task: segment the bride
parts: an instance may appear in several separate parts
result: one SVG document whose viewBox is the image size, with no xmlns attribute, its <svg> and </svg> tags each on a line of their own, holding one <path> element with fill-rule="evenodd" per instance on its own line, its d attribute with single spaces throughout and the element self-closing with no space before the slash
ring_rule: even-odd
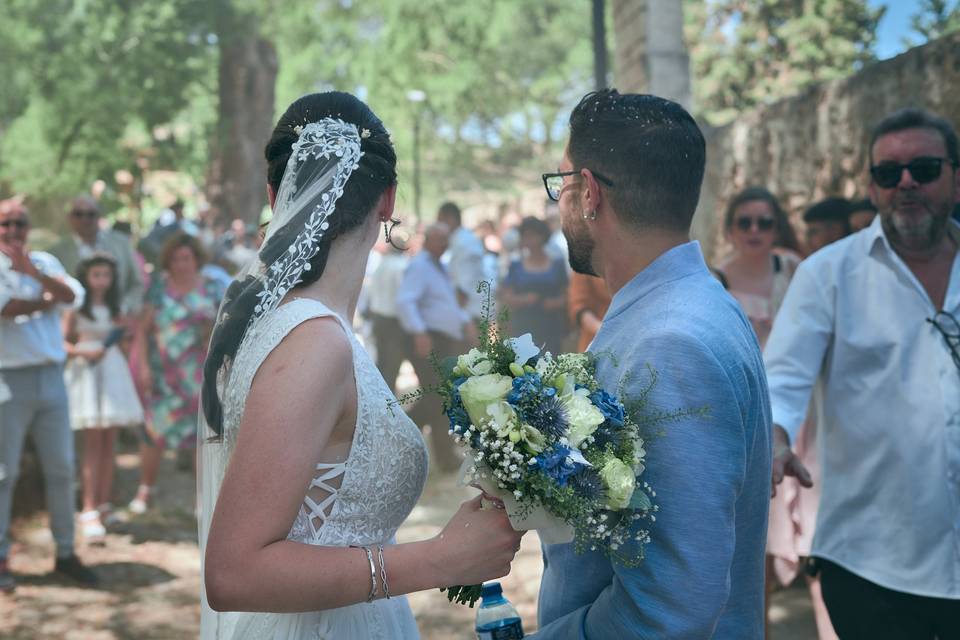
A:
<svg viewBox="0 0 960 640">
<path fill-rule="evenodd" d="M 436 538 L 396 545 L 394 535 L 419 498 L 427 475 L 427 453 L 418 428 L 396 407 L 389 388 L 350 329 L 369 253 L 383 224 L 391 219 L 396 191 L 396 156 L 384 125 L 364 103 L 347 93 L 306 95 L 291 105 L 279 121 L 266 148 L 268 193 L 274 212 L 257 263 L 228 289 L 212 339 L 205 368 L 199 484 L 201 549 L 203 556 L 202 639 L 301 638 L 351 640 L 419 637 L 405 593 L 459 584 L 473 584 L 506 575 L 523 534 L 513 531 L 503 511 L 480 509 L 480 497 L 464 503 Z"/>
</svg>

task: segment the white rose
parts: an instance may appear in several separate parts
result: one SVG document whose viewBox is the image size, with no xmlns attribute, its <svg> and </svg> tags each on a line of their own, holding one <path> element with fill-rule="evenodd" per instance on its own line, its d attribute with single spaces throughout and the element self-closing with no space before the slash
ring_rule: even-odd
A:
<svg viewBox="0 0 960 640">
<path fill-rule="evenodd" d="M 462 402 L 473 424 L 478 426 L 488 418 L 487 408 L 491 405 L 496 404 L 505 399 L 512 388 L 512 377 L 496 374 L 487 374 L 471 377 L 459 386 L 459 390 Z"/>
<path fill-rule="evenodd" d="M 593 405 L 588 396 L 589 392 L 587 389 L 579 389 L 561 398 L 565 408 L 569 424 L 567 436 L 571 448 L 577 448 L 588 437 L 593 434 L 596 430 L 605 420 L 603 413 Z"/>
</svg>

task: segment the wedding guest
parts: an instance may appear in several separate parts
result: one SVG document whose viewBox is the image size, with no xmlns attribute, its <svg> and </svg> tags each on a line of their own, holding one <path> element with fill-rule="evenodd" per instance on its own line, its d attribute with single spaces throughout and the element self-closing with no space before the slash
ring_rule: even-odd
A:
<svg viewBox="0 0 960 640">
<path fill-rule="evenodd" d="M 816 253 L 799 266 L 780 311 L 790 321 L 775 323 L 765 354 L 774 418 L 774 483 L 791 474 L 809 486 L 809 476 L 791 446 L 797 439 L 811 392 L 821 401 L 822 494 L 813 549 L 830 618 L 840 638 L 960 638 L 960 566 L 957 531 L 960 514 L 960 448 L 956 435 L 960 427 L 960 271 L 960 225 L 950 220 L 960 189 L 960 156 L 956 131 L 945 119 L 920 109 L 905 109 L 886 116 L 873 130 L 869 144 L 870 196 L 879 211 L 879 222 Z"/>
<path fill-rule="evenodd" d="M 449 246 L 443 258 L 451 280 L 456 288 L 458 302 L 467 312 L 471 318 L 476 319 L 481 315 L 483 297 L 477 291 L 478 284 L 484 280 L 484 247 L 480 239 L 469 229 L 462 225 L 462 216 L 460 208 L 454 202 L 445 202 L 440 206 L 437 216 L 437 222 L 444 224 L 450 229 Z"/>
<path fill-rule="evenodd" d="M 84 292 L 78 283 L 68 276 L 59 261 L 51 254 L 29 250 L 27 241 L 30 228 L 29 212 L 18 199 L 0 200 L 0 374 L 9 388 L 10 398 L 0 404 L 0 464 L 5 472 L 0 475 L 0 591 L 11 592 L 17 587 L 9 566 L 10 539 L 9 535 L 13 493 L 19 474 L 20 460 L 27 433 L 31 436 L 42 466 L 46 501 L 56 552 L 54 570 L 87 586 L 98 583 L 97 575 L 81 563 L 74 552 L 74 443 L 69 421 L 68 402 L 63 374 L 64 350 L 60 319 L 63 306 L 75 303 Z"/>
<path fill-rule="evenodd" d="M 169 207 L 163 210 L 146 236 L 142 237 L 137 247 L 149 264 L 159 267 L 158 261 L 166 242 L 172 237 L 178 234 L 183 233 L 194 236 L 199 236 L 200 228 L 194 223 L 186 218 L 184 211 L 185 203 L 178 197 Z"/>
<path fill-rule="evenodd" d="M 391 389 L 396 389 L 396 383 L 402 362 L 410 356 L 411 347 L 408 335 L 403 329 L 398 318 L 397 301 L 409 259 L 404 250 L 391 246 L 387 246 L 377 267 L 370 278 L 367 303 L 369 316 L 372 326 L 372 333 L 376 347 L 376 365 Z"/>
<path fill-rule="evenodd" d="M 852 213 L 852 203 L 845 198 L 837 197 L 832 197 L 820 201 L 807 208 L 803 215 L 803 219 L 806 224 L 806 240 L 808 253 L 813 253 L 830 244 L 850 234 L 851 230 L 849 218 Z"/>
<path fill-rule="evenodd" d="M 597 277 L 574 272 L 571 276 L 568 292 L 568 312 L 571 323 L 578 328 L 577 350 L 581 352 L 585 351 L 601 326 L 602 320 L 610 304 L 611 297 L 603 280 Z"/>
<path fill-rule="evenodd" d="M 799 260 L 790 252 L 774 252 L 778 238 L 793 237 L 793 232 L 784 233 L 782 229 L 790 225 L 785 213 L 774 195 L 763 187 L 749 187 L 734 196 L 728 205 L 724 219 L 724 231 L 733 248 L 732 254 L 719 262 L 715 268 L 721 275 L 725 286 L 739 303 L 750 320 L 762 348 L 770 331 L 773 321 Z"/>
<path fill-rule="evenodd" d="M 223 291 L 219 283 L 203 276 L 200 271 L 207 257 L 198 238 L 182 232 L 169 238 L 159 255 L 159 268 L 148 291 L 139 324 L 141 335 L 138 340 L 141 350 L 140 386 L 149 391 L 146 412 L 148 429 L 141 447 L 141 478 L 137 493 L 128 507 L 132 513 L 143 513 L 148 508 L 155 484 L 163 451 L 167 448 L 193 450 L 196 445 L 198 402 L 207 345 Z"/>
<path fill-rule="evenodd" d="M 460 354 L 464 348 L 464 330 L 471 318 L 459 304 L 455 286 L 440 260 L 448 248 L 450 230 L 444 223 L 436 223 L 425 228 L 423 249 L 412 258 L 404 273 L 397 300 L 397 311 L 400 324 L 413 338 L 413 354 L 412 363 L 421 386 L 427 388 L 438 383 L 439 379 L 430 359 L 432 353 L 440 359 Z M 439 395 L 427 392 L 408 413 L 420 427 L 429 424 L 433 451 L 431 458 L 443 471 L 452 471 L 459 467 L 459 459 L 454 449 L 454 443 L 448 434 L 447 422 Z"/>
<path fill-rule="evenodd" d="M 98 253 L 105 253 L 116 261 L 117 283 L 120 292 L 121 314 L 131 319 L 138 313 L 141 308 L 145 289 L 142 274 L 129 236 L 110 230 L 101 228 L 101 212 L 98 203 L 89 196 L 81 196 L 73 200 L 68 215 L 68 220 L 72 233 L 51 248 L 51 252 L 57 257 L 68 273 L 76 273 L 80 262 Z"/>
<path fill-rule="evenodd" d="M 857 232 L 870 226 L 877 215 L 877 209 L 869 199 L 865 199 L 851 203 L 851 211 L 848 219 L 851 233 Z"/>
<path fill-rule="evenodd" d="M 509 312 L 509 331 L 511 335 L 532 334 L 536 344 L 555 354 L 562 353 L 562 342 L 567 333 L 566 318 L 566 292 L 568 281 L 565 260 L 547 254 L 546 247 L 552 233 L 546 223 L 535 217 L 529 216 L 524 218 L 519 227 L 520 237 L 521 257 L 511 262 L 507 274 L 500 282 L 500 296 L 503 305 Z"/>
<path fill-rule="evenodd" d="M 141 425 L 144 419 L 143 410 L 125 357 L 119 347 L 125 328 L 120 322 L 120 298 L 115 261 L 107 254 L 96 254 L 80 262 L 76 277 L 86 292 L 80 309 L 67 311 L 63 317 L 64 346 L 68 359 L 65 375 L 68 392 L 71 424 L 74 430 L 83 432 L 82 476 L 82 533 L 88 542 L 102 542 L 106 532 L 103 524 L 112 514 L 112 490 L 114 474 L 114 445 L 117 428 Z"/>
</svg>

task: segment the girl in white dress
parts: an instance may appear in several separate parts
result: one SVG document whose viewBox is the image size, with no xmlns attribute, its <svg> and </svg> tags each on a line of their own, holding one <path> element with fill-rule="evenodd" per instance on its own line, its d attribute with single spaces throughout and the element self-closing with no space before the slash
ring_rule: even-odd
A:
<svg viewBox="0 0 960 640">
<path fill-rule="evenodd" d="M 269 198 L 274 211 L 257 264 L 227 290 L 205 363 L 200 436 L 200 540 L 204 563 L 200 638 L 237 640 L 258 638 L 363 640 L 418 638 L 416 623 L 403 594 L 457 584 L 474 584 L 506 574 L 521 540 L 502 511 L 480 509 L 479 497 L 464 504 L 436 539 L 397 545 L 393 537 L 418 500 L 427 475 L 426 448 L 418 429 L 394 403 L 395 398 L 350 328 L 371 248 L 393 212 L 396 189 L 395 154 L 385 126 L 365 104 L 347 93 L 310 94 L 294 103 L 281 118 L 266 149 Z"/>
<path fill-rule="evenodd" d="M 72 429 L 83 431 L 82 492 L 83 511 L 80 516 L 83 534 L 89 542 L 101 542 L 105 533 L 102 521 L 112 510 L 111 499 L 114 470 L 114 442 L 117 428 L 142 424 L 144 416 L 125 357 L 119 346 L 122 329 L 116 322 L 119 315 L 119 290 L 117 285 L 115 261 L 109 255 L 97 254 L 79 263 L 77 276 L 86 291 L 83 305 L 78 309 L 69 311 L 63 315 L 63 330 L 68 361 L 65 370 Z"/>
</svg>

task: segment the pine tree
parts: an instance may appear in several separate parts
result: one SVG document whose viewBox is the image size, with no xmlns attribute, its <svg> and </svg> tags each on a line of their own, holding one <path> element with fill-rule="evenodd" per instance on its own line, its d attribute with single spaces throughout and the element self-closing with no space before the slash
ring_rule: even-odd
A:
<svg viewBox="0 0 960 640">
<path fill-rule="evenodd" d="M 694 71 L 694 100 L 700 115 L 713 125 L 728 121 L 742 111 L 795 94 L 812 84 L 848 75 L 874 59 L 873 47 L 877 25 L 884 12 L 884 8 L 871 9 L 861 0 L 718 0 L 714 2 L 698 2 L 687 0 L 687 35 Z"/>
</svg>

